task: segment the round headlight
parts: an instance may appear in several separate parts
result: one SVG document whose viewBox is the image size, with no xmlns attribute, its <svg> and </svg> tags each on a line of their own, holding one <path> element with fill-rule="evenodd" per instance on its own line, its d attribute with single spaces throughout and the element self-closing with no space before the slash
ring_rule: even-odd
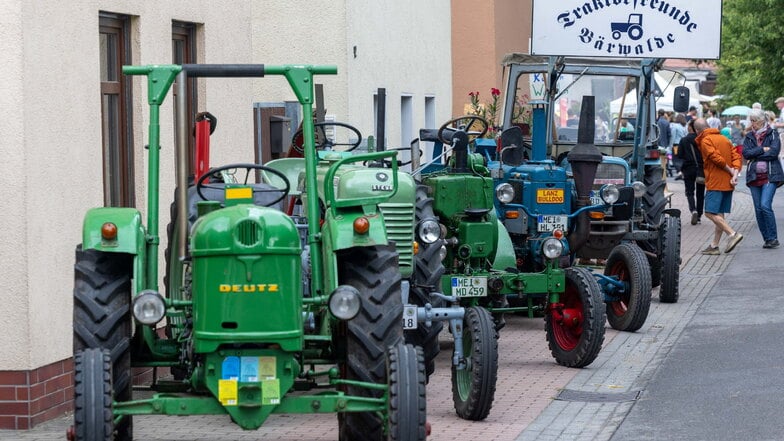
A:
<svg viewBox="0 0 784 441">
<path fill-rule="evenodd" d="M 432 219 L 425 219 L 418 224 L 417 230 L 417 234 L 420 241 L 426 244 L 431 244 L 438 240 L 440 236 L 441 232 L 440 224 L 436 220 Z"/>
<path fill-rule="evenodd" d="M 619 190 L 617 186 L 613 184 L 606 184 L 601 188 L 600 192 L 600 196 L 603 201 L 607 204 L 613 204 L 619 200 L 620 194 Z"/>
<path fill-rule="evenodd" d="M 158 292 L 151 290 L 144 290 L 137 295 L 133 300 L 133 305 L 132 312 L 135 319 L 142 324 L 147 325 L 153 325 L 159 322 L 165 316 L 165 302 L 163 298 Z"/>
<path fill-rule="evenodd" d="M 496 196 L 498 200 L 502 203 L 506 204 L 510 203 L 514 199 L 515 193 L 514 188 L 508 183 L 502 183 L 496 187 Z"/>
<path fill-rule="evenodd" d="M 340 285 L 334 290 L 329 299 L 329 309 L 333 316 L 341 320 L 351 320 L 359 313 L 361 306 L 361 300 L 359 291 L 355 288 L 347 285 Z"/>
<path fill-rule="evenodd" d="M 646 187 L 644 183 L 640 181 L 633 181 L 632 185 L 634 192 L 634 197 L 637 198 L 641 198 L 646 192 Z"/>
<path fill-rule="evenodd" d="M 563 244 L 560 240 L 553 238 L 547 238 L 543 243 L 542 248 L 542 252 L 545 257 L 549 259 L 555 259 L 561 256 L 564 248 Z"/>
</svg>

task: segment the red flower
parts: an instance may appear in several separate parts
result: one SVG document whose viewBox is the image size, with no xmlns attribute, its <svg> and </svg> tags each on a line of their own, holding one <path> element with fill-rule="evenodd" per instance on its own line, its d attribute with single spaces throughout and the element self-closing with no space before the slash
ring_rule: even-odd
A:
<svg viewBox="0 0 784 441">
<path fill-rule="evenodd" d="M 477 92 L 469 92 L 469 96 L 473 97 L 477 96 L 478 98 L 479 93 Z"/>
<path fill-rule="evenodd" d="M 491 94 L 494 98 L 495 97 L 500 95 L 500 90 L 496 88 L 491 88 Z"/>
</svg>

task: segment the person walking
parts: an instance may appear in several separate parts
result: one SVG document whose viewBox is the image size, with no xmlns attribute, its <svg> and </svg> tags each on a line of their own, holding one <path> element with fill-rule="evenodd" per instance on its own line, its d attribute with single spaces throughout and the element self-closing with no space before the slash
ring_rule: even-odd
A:
<svg viewBox="0 0 784 441">
<path fill-rule="evenodd" d="M 743 157 L 748 160 L 746 175 L 746 183 L 749 188 L 755 208 L 756 221 L 764 242 L 763 248 L 769 249 L 778 247 L 776 219 L 772 207 L 772 203 L 777 187 L 784 183 L 784 171 L 778 157 L 781 149 L 781 144 L 778 132 L 768 123 L 768 119 L 763 111 L 753 110 L 749 116 L 751 128 L 744 139 L 743 146 Z"/>
<path fill-rule="evenodd" d="M 680 154 L 680 141 L 687 133 L 685 116 L 682 114 L 678 114 L 674 117 L 674 121 L 670 123 L 671 141 L 673 152 L 673 165 L 676 171 L 675 180 L 683 179 L 682 168 L 682 163 Z"/>
<path fill-rule="evenodd" d="M 717 116 L 716 111 L 712 109 L 711 108 L 708 112 L 708 116 L 707 120 L 706 120 L 710 128 L 714 128 L 719 129 L 721 128 L 721 121 Z"/>
<path fill-rule="evenodd" d="M 681 164 L 681 172 L 683 176 L 685 190 L 685 194 L 691 215 L 691 226 L 700 223 L 703 212 L 705 189 L 705 181 L 702 156 L 696 142 L 697 135 L 694 129 L 694 120 L 687 122 L 687 134 L 680 139 L 677 155 Z"/>
<path fill-rule="evenodd" d="M 725 215 L 731 211 L 732 196 L 741 167 L 741 158 L 728 139 L 719 133 L 718 129 L 710 128 L 705 119 L 699 118 L 694 121 L 694 129 L 697 134 L 696 142 L 703 157 L 706 193 L 704 200 L 704 212 L 706 217 L 713 222 L 715 226 L 713 239 L 709 245 L 702 253 L 708 255 L 720 255 L 719 245 L 723 233 L 728 236 L 727 244 L 724 252 L 729 253 L 738 245 L 743 238 L 742 234 L 731 228 L 725 219 Z"/>
<path fill-rule="evenodd" d="M 656 122 L 659 130 L 658 143 L 659 150 L 662 154 L 661 159 L 662 166 L 664 170 L 664 177 L 666 180 L 666 176 L 671 176 L 672 172 L 668 164 L 668 156 L 672 155 L 670 129 L 670 124 L 665 112 L 664 109 L 658 109 L 658 118 Z"/>
</svg>

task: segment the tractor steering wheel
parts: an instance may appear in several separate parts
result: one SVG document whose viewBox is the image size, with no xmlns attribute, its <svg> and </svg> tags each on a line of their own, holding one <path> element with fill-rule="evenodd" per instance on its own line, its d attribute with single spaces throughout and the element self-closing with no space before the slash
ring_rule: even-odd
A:
<svg viewBox="0 0 784 441">
<path fill-rule="evenodd" d="M 223 186 L 212 185 L 204 182 L 210 177 L 225 171 L 234 170 L 230 175 L 236 175 L 238 169 L 245 169 L 245 175 L 243 183 L 237 180 L 237 182 L 247 186 L 252 170 L 259 170 L 264 172 L 273 174 L 283 182 L 283 188 L 263 189 L 252 188 L 252 193 L 281 192 L 281 195 L 273 201 L 265 204 L 268 207 L 275 205 L 286 197 L 290 190 L 290 183 L 287 177 L 281 172 L 272 168 L 257 164 L 244 164 L 232 164 L 213 169 L 201 176 L 197 182 L 196 187 L 196 192 L 203 201 L 211 200 L 203 194 L 202 189 L 209 188 L 223 190 Z"/>
<path fill-rule="evenodd" d="M 344 151 L 350 152 L 354 150 L 360 145 L 363 138 L 359 130 L 353 126 L 345 123 L 331 122 L 319 122 L 314 124 L 315 139 L 314 142 L 316 150 L 334 150 L 334 146 L 351 146 Z M 326 135 L 326 127 L 343 127 L 356 134 L 357 140 L 354 142 L 343 143 L 330 141 Z M 303 129 L 301 128 L 292 136 L 292 146 L 299 154 L 304 154 L 304 140 Z"/>
<path fill-rule="evenodd" d="M 452 119 L 443 124 L 439 129 L 437 135 L 439 141 L 446 145 L 452 145 L 452 140 L 451 135 L 448 140 L 444 135 L 445 131 L 453 132 L 457 130 L 464 130 L 469 137 L 480 138 L 486 134 L 489 128 L 489 123 L 482 117 L 475 115 L 466 115 Z M 479 124 L 480 131 L 470 130 L 475 124 Z M 469 138 L 469 142 L 474 139 Z"/>
</svg>

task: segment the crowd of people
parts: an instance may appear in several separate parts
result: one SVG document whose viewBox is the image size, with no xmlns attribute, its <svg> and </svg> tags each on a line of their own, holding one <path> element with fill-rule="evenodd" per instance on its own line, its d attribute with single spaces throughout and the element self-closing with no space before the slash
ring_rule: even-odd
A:
<svg viewBox="0 0 784 441">
<path fill-rule="evenodd" d="M 745 118 L 735 115 L 723 122 L 718 112 L 708 108 L 700 118 L 695 107 L 691 107 L 687 114 L 670 114 L 660 109 L 656 123 L 659 133 L 659 149 L 664 155 L 662 161 L 666 175 L 683 181 L 692 225 L 700 225 L 703 215 L 714 224 L 714 236 L 702 253 L 708 255 L 720 255 L 722 236 L 727 236 L 723 253 L 730 253 L 743 239 L 743 235 L 732 228 L 725 218 L 732 208 L 732 196 L 745 163 L 746 169 L 745 180 L 752 198 L 758 227 L 763 239 L 763 249 L 774 249 L 780 246 L 777 236 L 776 219 L 772 207 L 772 202 L 777 188 L 784 184 L 784 171 L 782 167 L 781 146 L 784 135 L 784 96 L 774 100 L 780 115 L 763 110 L 760 103 L 754 103 L 751 110 Z"/>
</svg>

